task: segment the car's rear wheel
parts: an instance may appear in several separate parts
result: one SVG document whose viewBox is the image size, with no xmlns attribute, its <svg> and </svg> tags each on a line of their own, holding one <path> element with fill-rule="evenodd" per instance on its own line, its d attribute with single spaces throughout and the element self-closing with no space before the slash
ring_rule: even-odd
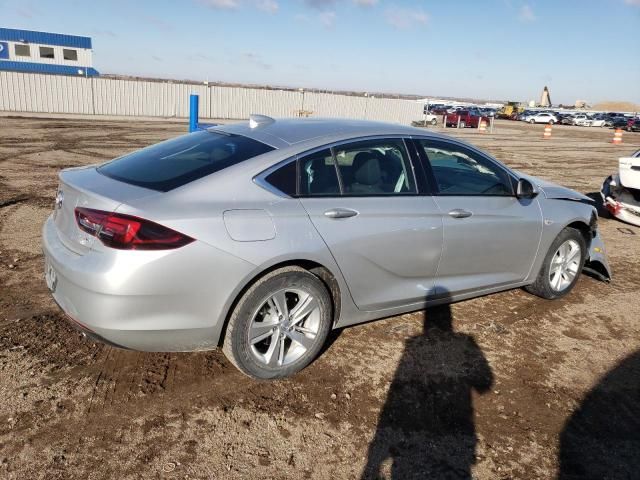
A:
<svg viewBox="0 0 640 480">
<path fill-rule="evenodd" d="M 461 121 L 459 125 L 460 125 L 460 128 L 466 128 L 466 123 L 465 121 Z"/>
<path fill-rule="evenodd" d="M 249 376 L 260 379 L 269 379 L 289 376 L 305 367 L 316 357 L 323 345 L 331 327 L 332 319 L 332 304 L 330 296 L 324 284 L 319 278 L 308 271 L 298 267 L 287 267 L 270 273 L 258 280 L 243 294 L 233 311 L 227 327 L 223 345 L 223 351 L 229 360 L 240 370 Z"/>
<path fill-rule="evenodd" d="M 431 125 L 435 126 L 437 124 L 437 120 L 435 118 L 431 120 Z"/>
<path fill-rule="evenodd" d="M 553 120 L 549 120 L 549 124 L 552 125 L 554 125 L 555 122 Z"/>
<path fill-rule="evenodd" d="M 528 292 L 546 299 L 554 299 L 563 297 L 571 291 L 577 281 L 584 264 L 586 252 L 586 243 L 582 235 L 577 229 L 567 227 L 556 238 L 547 253 L 540 271 L 534 283 L 525 287 Z"/>
<path fill-rule="evenodd" d="M 532 118 L 529 122 L 529 123 L 534 124 L 535 124 L 535 120 L 533 119 Z"/>
</svg>

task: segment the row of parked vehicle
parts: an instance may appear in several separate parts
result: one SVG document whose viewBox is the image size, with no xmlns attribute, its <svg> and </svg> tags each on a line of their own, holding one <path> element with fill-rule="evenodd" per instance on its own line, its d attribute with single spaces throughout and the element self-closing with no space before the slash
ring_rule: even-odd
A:
<svg viewBox="0 0 640 480">
<path fill-rule="evenodd" d="M 498 115 L 498 110 L 488 107 L 440 105 L 430 105 L 429 107 L 425 106 L 425 122 L 435 126 L 443 117 L 447 127 L 472 127 L 477 128 L 480 122 L 484 120 L 488 124 L 491 118 L 497 117 L 523 121 L 533 124 L 555 124 L 591 127 L 622 128 L 628 131 L 640 131 L 640 116 L 629 116 L 616 112 L 599 113 L 579 112 L 568 112 L 548 110 L 544 111 L 538 110 L 525 110 L 517 114 L 515 107 L 511 115 Z"/>
<path fill-rule="evenodd" d="M 590 127 L 624 128 L 630 131 L 640 131 L 640 117 L 629 117 L 619 113 L 614 112 L 604 113 L 569 113 L 549 111 L 530 111 L 526 110 L 518 115 L 517 119 L 523 121 L 534 124 L 538 123 L 570 125 Z"/>
<path fill-rule="evenodd" d="M 497 109 L 489 107 L 473 106 L 463 106 L 459 105 L 455 106 L 451 105 L 432 104 L 429 107 L 425 106 L 425 113 L 429 113 L 436 115 L 456 114 L 459 112 L 468 111 L 470 110 L 483 116 L 488 117 L 495 117 L 497 113 Z"/>
</svg>

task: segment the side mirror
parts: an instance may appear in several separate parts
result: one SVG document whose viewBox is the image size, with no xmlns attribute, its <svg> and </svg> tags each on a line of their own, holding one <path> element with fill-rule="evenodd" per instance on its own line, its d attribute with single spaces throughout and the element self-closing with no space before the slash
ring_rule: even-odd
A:
<svg viewBox="0 0 640 480">
<path fill-rule="evenodd" d="M 528 180 L 524 178 L 520 178 L 517 183 L 516 196 L 519 199 L 530 199 L 534 198 L 538 195 L 539 191 L 537 187 L 533 183 Z"/>
</svg>

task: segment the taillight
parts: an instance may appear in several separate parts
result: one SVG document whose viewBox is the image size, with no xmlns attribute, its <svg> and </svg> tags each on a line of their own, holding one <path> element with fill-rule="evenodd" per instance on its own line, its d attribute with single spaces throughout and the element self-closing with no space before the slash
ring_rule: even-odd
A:
<svg viewBox="0 0 640 480">
<path fill-rule="evenodd" d="M 133 249 L 140 250 L 152 250 L 175 249 L 191 243 L 195 239 L 151 221 L 133 216 L 80 207 L 76 207 L 75 212 L 76 221 L 80 229 L 96 237 L 105 245 L 112 248 L 127 250 Z"/>
</svg>

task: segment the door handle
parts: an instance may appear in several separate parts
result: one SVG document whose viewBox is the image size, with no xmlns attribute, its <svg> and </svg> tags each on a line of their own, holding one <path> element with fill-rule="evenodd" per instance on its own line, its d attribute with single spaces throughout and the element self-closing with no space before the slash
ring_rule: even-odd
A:
<svg viewBox="0 0 640 480">
<path fill-rule="evenodd" d="M 334 208 L 324 212 L 324 215 L 329 218 L 335 219 L 346 218 L 356 216 L 360 213 L 352 209 L 342 208 Z"/>
<path fill-rule="evenodd" d="M 472 212 L 462 209 L 455 209 L 448 212 L 449 216 L 453 218 L 466 218 L 472 216 Z"/>
</svg>

